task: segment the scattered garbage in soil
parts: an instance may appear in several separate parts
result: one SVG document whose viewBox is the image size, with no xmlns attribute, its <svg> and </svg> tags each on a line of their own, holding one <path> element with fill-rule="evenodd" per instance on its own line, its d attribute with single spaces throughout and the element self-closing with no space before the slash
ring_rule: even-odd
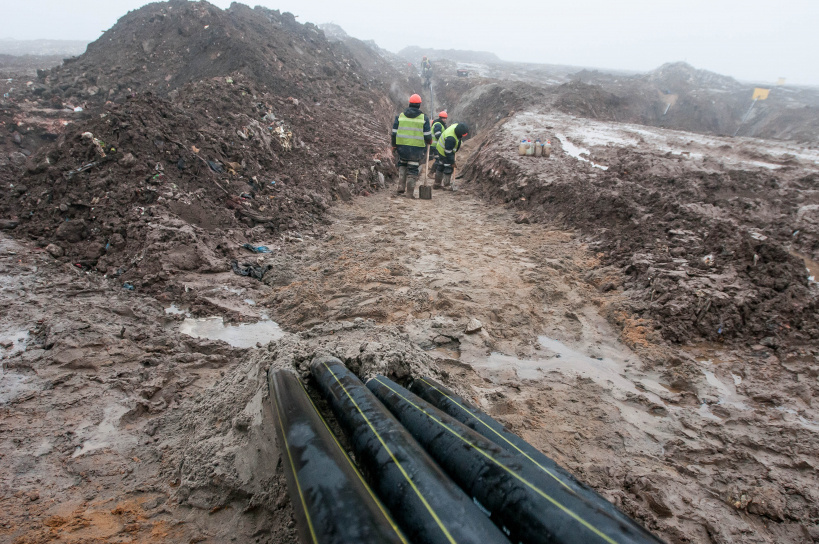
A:
<svg viewBox="0 0 819 544">
<path fill-rule="evenodd" d="M 457 78 L 457 62 L 443 59 L 434 84 L 436 105 L 475 128 L 458 157 L 462 192 L 440 195 L 418 207 L 385 194 L 396 172 L 388 138 L 392 118 L 421 81 L 408 60 L 365 42 L 298 22 L 292 14 L 235 4 L 225 11 L 202 1 L 153 3 L 129 13 L 79 56 L 1 78 L 0 122 L 9 129 L 0 139 L 0 455 L 1 541 L 47 542 L 57 539 L 290 542 L 296 539 L 277 445 L 270 431 L 265 372 L 280 368 L 306 379 L 314 356 L 335 356 L 362 379 L 382 374 L 399 381 L 428 375 L 442 381 L 555 459 L 629 515 L 669 542 L 802 542 L 819 539 L 815 471 L 819 446 L 817 316 L 817 136 L 814 91 L 787 89 L 756 109 L 738 138 L 730 138 L 745 84 L 676 63 L 635 77 L 467 57 L 470 78 Z M 555 147 L 548 158 L 519 157 L 519 137 L 541 138 Z"/>
</svg>

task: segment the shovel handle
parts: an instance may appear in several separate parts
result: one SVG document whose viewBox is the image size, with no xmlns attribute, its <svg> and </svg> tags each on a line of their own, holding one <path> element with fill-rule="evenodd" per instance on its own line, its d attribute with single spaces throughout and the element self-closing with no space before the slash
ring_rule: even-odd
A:
<svg viewBox="0 0 819 544">
<path fill-rule="evenodd" d="M 430 146 L 427 146 L 426 152 L 425 171 L 424 182 L 424 186 L 428 185 L 427 184 L 428 176 L 428 169 L 430 150 Z"/>
</svg>

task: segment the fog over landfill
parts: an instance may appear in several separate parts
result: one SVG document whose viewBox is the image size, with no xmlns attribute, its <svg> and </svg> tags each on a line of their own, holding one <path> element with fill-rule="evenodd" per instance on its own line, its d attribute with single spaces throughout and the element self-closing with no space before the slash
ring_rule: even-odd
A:
<svg viewBox="0 0 819 544">
<path fill-rule="evenodd" d="M 460 1 L 437 4 L 386 3 L 373 0 L 326 1 L 264 0 L 247 3 L 294 13 L 300 22 L 337 23 L 354 38 L 373 39 L 382 47 L 394 52 L 411 45 L 441 49 L 467 49 L 493 52 L 505 60 L 641 71 L 651 70 L 667 62 L 684 61 L 696 67 L 762 84 L 771 83 L 784 76 L 789 84 L 819 85 L 819 65 L 816 61 L 819 41 L 816 25 L 819 20 L 819 3 L 811 0 L 784 0 L 776 3 L 760 0 L 695 0 L 680 2 L 584 0 L 573 2 L 526 2 L 518 4 L 477 1 Z M 141 0 L 104 1 L 100 0 L 28 0 L 24 2 L 7 2 L 3 9 L 6 26 L 0 38 L 22 39 L 94 40 L 127 11 L 148 3 Z M 213 4 L 227 9 L 230 0 L 214 0 Z"/>
</svg>

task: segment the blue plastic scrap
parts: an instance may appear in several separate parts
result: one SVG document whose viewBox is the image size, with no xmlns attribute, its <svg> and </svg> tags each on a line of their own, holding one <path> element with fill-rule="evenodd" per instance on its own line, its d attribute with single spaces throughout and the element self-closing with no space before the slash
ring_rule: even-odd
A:
<svg viewBox="0 0 819 544">
<path fill-rule="evenodd" d="M 272 251 L 266 246 L 254 246 L 248 243 L 244 243 L 242 247 L 251 251 L 254 253 L 269 253 Z"/>
</svg>

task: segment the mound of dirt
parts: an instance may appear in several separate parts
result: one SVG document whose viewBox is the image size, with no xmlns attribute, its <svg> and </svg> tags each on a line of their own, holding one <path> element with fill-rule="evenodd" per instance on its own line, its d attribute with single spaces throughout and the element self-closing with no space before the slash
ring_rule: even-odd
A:
<svg viewBox="0 0 819 544">
<path fill-rule="evenodd" d="M 178 262 L 173 267 L 181 270 L 222 268 L 200 238 L 220 229 L 263 226 L 271 230 L 303 228 L 317 223 L 333 198 L 347 198 L 378 183 L 381 166 L 376 160 L 383 150 L 383 129 L 358 127 L 359 136 L 369 136 L 369 143 L 349 148 L 345 126 L 347 112 L 326 108 L 318 113 L 295 98 L 285 99 L 258 91 L 238 76 L 192 84 L 179 91 L 174 102 L 146 94 L 106 109 L 102 117 L 91 118 L 60 137 L 54 146 L 42 150 L 31 158 L 28 174 L 15 193 L 3 195 L 2 206 L 21 215 L 20 229 L 44 245 L 59 245 L 68 261 L 118 275 L 131 271 L 130 278 L 157 272 L 158 261 L 150 258 L 137 273 L 146 251 L 153 256 L 187 247 L 200 256 L 198 260 Z M 388 100 L 382 99 L 383 112 L 390 110 Z M 319 156 L 336 159 L 323 164 Z M 313 115 L 323 117 L 324 122 L 317 123 Z"/>
<path fill-rule="evenodd" d="M 666 64 L 647 74 L 626 76 L 583 70 L 574 74 L 573 79 L 586 86 L 565 86 L 556 91 L 559 96 L 554 106 L 567 113 L 604 120 L 615 120 L 717 135 L 733 135 L 738 129 L 743 136 L 814 141 L 819 137 L 819 94 L 815 90 L 781 87 L 772 89 L 768 99 L 761 101 L 749 112 L 754 86 L 740 83 L 732 78 L 704 70 L 699 70 L 683 62 Z"/>
<path fill-rule="evenodd" d="M 735 90 L 743 86 L 733 78 L 705 70 L 697 69 L 683 61 L 665 64 L 643 76 L 644 79 L 672 92 L 678 92 L 683 89 L 706 88 L 729 90 Z"/>
<path fill-rule="evenodd" d="M 327 355 L 339 358 L 365 380 L 379 373 L 398 380 L 412 375 L 442 375 L 433 360 L 397 331 L 376 327 L 372 321 L 358 319 L 354 322 L 326 323 L 297 335 L 289 335 L 248 356 L 213 387 L 190 399 L 183 410 L 167 414 L 156 424 L 162 436 L 179 436 L 182 442 L 166 451 L 161 480 L 173 482 L 173 501 L 184 507 L 215 513 L 211 534 L 227 539 L 226 530 L 236 531 L 236 518 L 241 518 L 239 529 L 248 534 L 273 533 L 272 542 L 294 541 L 293 525 L 287 523 L 291 514 L 284 476 L 279 460 L 279 450 L 273 439 L 267 379 L 268 370 L 286 369 L 301 374 L 305 382 L 310 380 L 309 366 L 314 357 Z M 218 519 L 232 524 L 220 526 Z"/>
<path fill-rule="evenodd" d="M 554 220 L 587 233 L 606 264 L 617 267 L 628 277 L 623 285 L 610 284 L 605 273 L 587 278 L 604 290 L 622 288 L 628 295 L 631 313 L 652 320 L 665 339 L 680 343 L 695 339 L 752 341 L 776 344 L 781 340 L 804 342 L 819 339 L 819 307 L 816 289 L 809 282 L 804 259 L 791 253 L 796 246 L 811 255 L 819 242 L 806 217 L 813 217 L 813 210 L 806 208 L 806 187 L 815 188 L 815 182 L 800 168 L 741 170 L 709 161 L 700 166 L 646 150 L 617 147 L 604 152 L 608 170 L 602 171 L 562 154 L 562 146 L 571 144 L 554 138 L 555 157 L 549 161 L 520 158 L 511 144 L 514 130 L 507 125 L 490 133 L 464 170 L 464 176 L 477 184 L 481 191 L 520 210 L 522 221 Z M 536 117 L 527 117 L 519 122 L 538 125 Z M 803 233 L 796 224 L 808 226 Z"/>
<path fill-rule="evenodd" d="M 150 4 L 128 14 L 89 46 L 85 54 L 47 72 L 41 72 L 40 79 L 52 92 L 65 98 L 72 97 L 95 101 L 122 99 L 132 93 L 147 90 L 163 96 L 188 83 L 238 72 L 273 94 L 298 96 L 303 100 L 321 101 L 335 94 L 343 94 L 352 98 L 368 90 L 354 58 L 342 47 L 333 47 L 315 25 L 298 23 L 292 14 L 235 3 L 225 11 L 204 1 L 196 2 L 174 0 Z"/>
<path fill-rule="evenodd" d="M 462 57 L 457 52 L 437 51 L 438 56 L 433 55 L 435 72 L 432 84 L 441 95 L 444 87 L 453 85 L 463 91 L 482 85 L 493 83 L 509 87 L 526 82 L 541 94 L 519 90 L 524 103 L 549 105 L 568 114 L 609 121 L 628 122 L 708 134 L 733 135 L 738 131 L 740 135 L 760 138 L 785 139 L 808 143 L 819 140 L 819 93 L 815 89 L 786 86 L 774 86 L 766 100 L 760 100 L 751 108 L 754 85 L 738 82 L 732 78 L 704 70 L 697 69 L 683 62 L 669 63 L 647 73 L 630 73 L 593 70 L 564 66 L 515 63 L 498 60 Z M 422 49 L 415 48 L 402 51 L 401 55 L 414 63 L 421 59 Z M 469 67 L 469 78 L 456 77 L 456 67 Z M 457 94 L 445 101 L 450 108 L 459 102 Z M 764 88 L 772 87 L 767 84 L 758 84 Z"/>
<path fill-rule="evenodd" d="M 320 222 L 331 202 L 380 189 L 394 169 L 387 138 L 395 107 L 383 89 L 407 89 L 408 81 L 359 41 L 355 56 L 344 43 L 330 43 L 314 25 L 299 25 L 290 14 L 235 4 L 225 12 L 205 2 L 153 3 L 127 15 L 88 48 L 87 54 L 42 74 L 39 97 L 45 101 L 82 100 L 88 110 L 53 143 L 18 161 L 18 168 L 27 167 L 26 176 L 0 198 L 0 210 L 19 225 L 18 229 L 72 264 L 151 285 L 180 270 L 227 271 L 230 259 L 224 248 L 287 229 L 309 229 Z M 224 244 L 223 232 L 234 238 Z M 368 59 L 366 68 L 356 58 Z"/>
<path fill-rule="evenodd" d="M 0 78 L 7 79 L 14 79 L 18 77 L 24 77 L 33 78 L 36 74 L 38 70 L 58 65 L 62 62 L 64 56 L 56 55 L 14 55 L 0 54 Z M 17 87 L 25 85 L 25 82 L 18 82 Z M 7 93 L 9 88 L 4 88 L 2 92 Z"/>
<path fill-rule="evenodd" d="M 622 116 L 622 109 L 627 108 L 631 100 L 606 91 L 600 86 L 586 84 L 581 81 L 574 81 L 560 86 L 555 90 L 557 97 L 553 105 L 559 110 L 576 115 L 604 120 L 619 120 Z"/>
<path fill-rule="evenodd" d="M 61 100 L 51 101 L 41 101 L 39 93 L 45 88 L 34 83 L 37 70 L 50 68 L 62 62 L 62 56 L 34 55 L 15 56 L 11 55 L 0 55 L 0 185 L 11 188 L 24 170 L 27 158 L 41 147 L 54 141 L 71 118 L 82 117 L 82 113 L 64 110 Z"/>
<path fill-rule="evenodd" d="M 402 105 L 406 102 L 408 96 L 422 89 L 423 84 L 418 72 L 415 68 L 396 55 L 380 47 L 373 41 L 363 41 L 349 36 L 340 26 L 332 24 L 319 25 L 331 42 L 341 42 L 354 57 L 370 78 L 369 82 L 374 89 L 389 89 L 389 96 L 395 104 Z"/>
</svg>

